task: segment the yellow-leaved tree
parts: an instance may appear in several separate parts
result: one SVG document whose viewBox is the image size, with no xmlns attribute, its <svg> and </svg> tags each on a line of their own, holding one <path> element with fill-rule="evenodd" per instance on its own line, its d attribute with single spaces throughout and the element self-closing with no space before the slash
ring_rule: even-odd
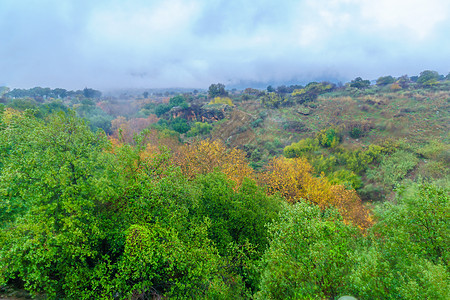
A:
<svg viewBox="0 0 450 300">
<path fill-rule="evenodd" d="M 253 178 L 253 169 L 248 164 L 246 160 L 246 154 L 241 150 L 235 148 L 229 149 L 220 141 L 213 141 L 208 139 L 194 142 L 183 146 L 179 148 L 174 156 L 175 163 L 180 167 L 182 171 L 187 177 L 192 178 L 199 174 L 206 174 L 215 171 L 223 172 L 227 177 L 235 183 L 237 188 L 241 185 L 244 178 Z"/>
<path fill-rule="evenodd" d="M 368 227 L 373 223 L 369 212 L 364 206 L 359 197 L 354 190 L 347 190 L 343 185 L 333 185 L 324 177 L 314 177 L 312 174 L 312 167 L 305 158 L 294 158 L 290 159 L 283 157 L 275 157 L 269 164 L 264 172 L 260 174 L 260 179 L 267 187 L 269 195 L 278 192 L 289 202 L 294 203 L 303 199 L 317 205 L 323 209 L 331 206 L 337 208 L 346 222 L 350 221 L 362 229 Z"/>
</svg>

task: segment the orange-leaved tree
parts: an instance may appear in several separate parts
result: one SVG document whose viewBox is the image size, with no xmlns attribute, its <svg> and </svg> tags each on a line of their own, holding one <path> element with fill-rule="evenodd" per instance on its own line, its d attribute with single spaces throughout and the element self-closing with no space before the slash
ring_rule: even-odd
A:
<svg viewBox="0 0 450 300">
<path fill-rule="evenodd" d="M 241 185 L 244 178 L 253 176 L 253 169 L 247 164 L 245 152 L 235 148 L 228 148 L 220 141 L 213 141 L 208 139 L 194 142 L 180 147 L 174 156 L 176 165 L 179 165 L 183 173 L 189 178 L 193 178 L 199 174 L 206 174 L 215 171 L 223 172 L 227 177 L 235 183 L 237 188 Z"/>
<path fill-rule="evenodd" d="M 260 174 L 260 179 L 267 187 L 268 193 L 271 194 L 278 192 L 289 202 L 294 203 L 303 199 L 317 205 L 323 209 L 331 206 L 337 208 L 346 222 L 350 221 L 361 228 L 367 228 L 372 224 L 372 220 L 369 211 L 365 208 L 360 199 L 354 190 L 347 190 L 344 186 L 338 185 L 333 185 L 324 177 L 314 177 L 312 174 L 312 167 L 305 158 L 294 158 L 290 159 L 282 157 L 275 157 L 269 164 L 264 172 Z"/>
</svg>

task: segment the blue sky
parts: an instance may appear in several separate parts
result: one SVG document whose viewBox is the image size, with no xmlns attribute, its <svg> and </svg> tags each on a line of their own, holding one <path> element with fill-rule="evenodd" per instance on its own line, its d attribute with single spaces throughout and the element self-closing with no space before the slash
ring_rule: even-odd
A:
<svg viewBox="0 0 450 300">
<path fill-rule="evenodd" d="M 432 69 L 446 76 L 450 70 L 450 0 L 325 0 L 269 1 L 157 0 L 0 0 L 0 85 L 28 88 L 36 86 L 78 89 L 86 86 L 100 89 L 138 87 L 143 88 L 174 87 L 206 88 L 212 83 L 220 82 L 231 85 L 241 82 L 307 82 L 318 79 L 331 78 L 345 82 L 359 76 L 365 79 L 375 79 L 383 75 L 418 75 L 422 70 Z"/>
</svg>

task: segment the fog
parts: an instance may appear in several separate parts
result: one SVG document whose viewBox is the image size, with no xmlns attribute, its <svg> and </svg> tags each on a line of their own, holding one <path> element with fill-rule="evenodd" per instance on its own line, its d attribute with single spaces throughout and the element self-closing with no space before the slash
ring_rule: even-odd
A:
<svg viewBox="0 0 450 300">
<path fill-rule="evenodd" d="M 37 86 L 79 89 L 87 86 L 99 89 L 184 87 L 205 88 L 211 83 L 222 82 L 228 86 L 243 83 L 255 84 L 269 82 L 305 82 L 324 79 L 344 82 L 359 76 L 369 80 L 384 75 L 417 75 L 428 68 L 445 75 L 450 71 L 450 2 L 446 0 L 331 0 L 289 1 L 179 1 L 175 0 L 153 1 L 135 0 L 123 1 L 51 0 L 33 1 L 1 0 L 0 5 L 0 86 L 27 88 Z"/>
</svg>

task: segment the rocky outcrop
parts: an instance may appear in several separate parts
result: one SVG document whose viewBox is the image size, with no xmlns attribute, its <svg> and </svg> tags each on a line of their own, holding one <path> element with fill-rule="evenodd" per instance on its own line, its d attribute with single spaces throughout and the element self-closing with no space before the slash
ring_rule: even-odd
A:
<svg viewBox="0 0 450 300">
<path fill-rule="evenodd" d="M 227 105 L 202 105 L 204 106 L 194 104 L 189 107 L 183 108 L 178 106 L 172 108 L 168 113 L 174 118 L 180 117 L 193 122 L 213 122 L 218 121 L 225 118 L 226 112 L 232 109 Z"/>
</svg>

